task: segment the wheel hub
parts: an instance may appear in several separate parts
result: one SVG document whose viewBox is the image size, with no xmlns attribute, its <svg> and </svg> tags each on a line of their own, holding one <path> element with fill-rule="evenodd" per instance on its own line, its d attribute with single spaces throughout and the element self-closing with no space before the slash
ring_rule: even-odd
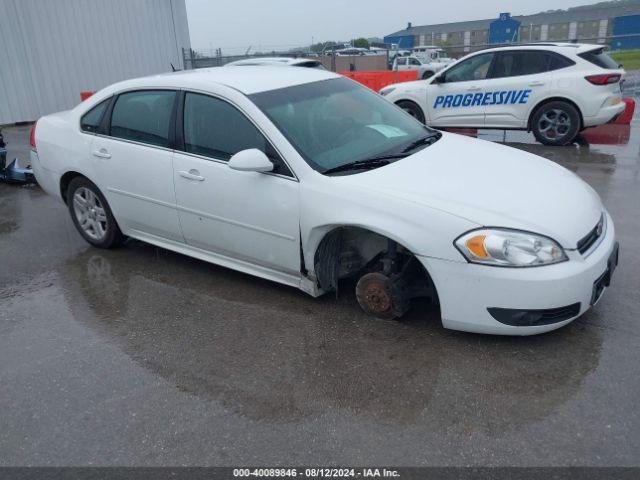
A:
<svg viewBox="0 0 640 480">
<path fill-rule="evenodd" d="M 370 310 L 377 313 L 385 312 L 391 308 L 391 298 L 384 285 L 380 284 L 370 284 L 364 292 L 364 300 L 368 305 Z"/>
</svg>

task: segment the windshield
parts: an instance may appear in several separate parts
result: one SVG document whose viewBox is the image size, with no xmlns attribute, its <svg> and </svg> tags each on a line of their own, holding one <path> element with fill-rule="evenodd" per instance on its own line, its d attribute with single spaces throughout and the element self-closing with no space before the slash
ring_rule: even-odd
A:
<svg viewBox="0 0 640 480">
<path fill-rule="evenodd" d="M 407 148 L 426 137 L 435 137 L 438 133 L 424 126 L 400 109 L 372 91 L 346 78 L 339 78 L 289 87 L 250 95 L 251 99 L 272 121 L 312 168 L 323 173 L 345 165 L 387 155 L 408 156 Z"/>
</svg>

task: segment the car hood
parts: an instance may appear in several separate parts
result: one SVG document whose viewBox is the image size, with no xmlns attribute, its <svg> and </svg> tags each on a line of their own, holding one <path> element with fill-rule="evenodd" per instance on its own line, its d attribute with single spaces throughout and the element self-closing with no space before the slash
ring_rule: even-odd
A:
<svg viewBox="0 0 640 480">
<path fill-rule="evenodd" d="M 439 141 L 410 156 L 378 169 L 342 177 L 351 187 L 360 188 L 449 213 L 483 226 L 506 227 L 534 232 L 554 238 L 565 248 L 575 249 L 577 244 L 597 223 L 603 211 L 602 204 L 596 192 L 576 175 L 562 166 L 538 156 L 514 148 L 450 133 L 444 133 Z"/>
</svg>

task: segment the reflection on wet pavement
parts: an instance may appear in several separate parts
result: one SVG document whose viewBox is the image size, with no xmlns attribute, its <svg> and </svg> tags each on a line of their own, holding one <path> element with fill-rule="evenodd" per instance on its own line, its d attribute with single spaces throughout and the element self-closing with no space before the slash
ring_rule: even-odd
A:
<svg viewBox="0 0 640 480">
<path fill-rule="evenodd" d="M 331 409 L 344 409 L 354 415 L 399 423 L 413 423 L 426 414 L 431 424 L 489 431 L 511 429 L 545 416 L 575 393 L 586 375 L 596 367 L 601 342 L 597 331 L 579 328 L 580 343 L 573 342 L 565 335 L 524 340 L 525 351 L 515 350 L 500 340 L 489 340 L 493 345 L 492 358 L 484 358 L 483 348 L 463 348 L 472 336 L 454 336 L 443 342 L 442 335 L 432 335 L 437 312 L 423 308 L 401 323 L 369 321 L 351 297 L 340 303 L 341 314 L 318 321 L 332 299 L 315 301 L 292 290 L 278 293 L 267 284 L 247 282 L 247 278 L 206 266 L 183 265 L 180 258 L 164 258 L 165 266 L 153 261 L 149 248 L 141 246 L 135 260 L 87 252 L 60 271 L 61 284 L 74 317 L 114 341 L 131 358 L 184 391 L 218 400 L 237 414 L 264 421 L 293 421 Z M 449 404 L 460 384 L 483 394 L 481 402 Z M 519 381 L 532 368 L 537 369 L 536 380 L 524 383 Z M 526 398 L 538 397 L 538 403 L 527 405 Z M 552 354 L 561 347 L 563 358 Z M 561 359 L 582 359 L 566 363 Z M 525 349 L 536 349 L 535 356 Z M 487 375 L 477 375 L 487 368 Z"/>
<path fill-rule="evenodd" d="M 118 250 L 103 251 L 87 246 L 74 231 L 64 206 L 34 189 L 0 186 L 0 415 L 0 464 L 239 464 L 293 464 L 510 465 L 637 464 L 640 458 L 640 416 L 636 405 L 640 390 L 640 350 L 638 344 L 640 245 L 638 130 L 636 126 L 625 145 L 582 144 L 563 148 L 544 147 L 509 132 L 508 144 L 559 162 L 587 180 L 601 195 L 614 220 L 623 247 L 622 263 L 600 305 L 566 328 L 538 337 L 513 338 L 475 335 L 443 330 L 436 307 L 421 305 L 400 322 L 375 321 L 363 315 L 351 293 L 314 299 L 301 292 L 133 241 Z"/>
</svg>

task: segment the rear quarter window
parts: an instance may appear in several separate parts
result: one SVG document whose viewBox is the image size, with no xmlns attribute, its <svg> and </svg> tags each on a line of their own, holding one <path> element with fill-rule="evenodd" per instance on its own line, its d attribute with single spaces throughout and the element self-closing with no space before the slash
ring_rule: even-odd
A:
<svg viewBox="0 0 640 480">
<path fill-rule="evenodd" d="M 600 49 L 586 52 L 579 54 L 580 57 L 595 65 L 605 69 L 619 69 L 619 64 L 606 53 L 605 53 L 604 49 Z"/>
<path fill-rule="evenodd" d="M 81 121 L 81 129 L 86 132 L 95 133 L 97 132 L 99 128 L 104 114 L 109 103 L 110 99 L 107 99 L 91 109 L 87 113 L 82 116 Z"/>
</svg>

